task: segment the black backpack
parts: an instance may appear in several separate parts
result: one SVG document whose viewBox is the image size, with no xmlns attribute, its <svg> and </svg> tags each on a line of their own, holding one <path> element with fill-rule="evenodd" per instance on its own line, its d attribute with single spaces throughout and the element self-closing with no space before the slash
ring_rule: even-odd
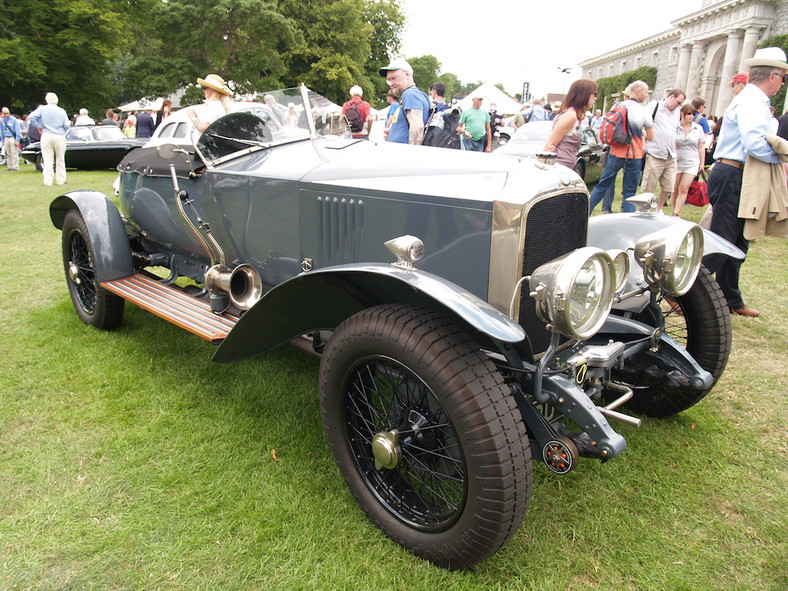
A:
<svg viewBox="0 0 788 591">
<path fill-rule="evenodd" d="M 421 145 L 454 149 L 460 149 L 460 138 L 457 129 L 460 118 L 460 111 L 456 108 L 451 108 L 435 114 L 434 118 L 429 121 Z"/>
<path fill-rule="evenodd" d="M 357 103 L 348 102 L 348 107 L 345 113 L 345 117 L 352 133 L 357 133 L 363 131 L 364 120 Z"/>
</svg>

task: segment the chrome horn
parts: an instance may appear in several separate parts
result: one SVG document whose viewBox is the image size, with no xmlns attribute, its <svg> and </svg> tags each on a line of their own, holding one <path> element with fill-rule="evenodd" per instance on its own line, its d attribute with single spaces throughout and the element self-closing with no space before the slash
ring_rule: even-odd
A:
<svg viewBox="0 0 788 591">
<path fill-rule="evenodd" d="M 249 310 L 262 296 L 263 288 L 261 279 L 257 271 L 250 264 L 242 264 L 232 269 L 223 264 L 215 264 L 207 271 L 204 281 L 205 286 L 211 295 L 221 296 L 227 293 L 234 306 L 241 310 Z"/>
<path fill-rule="evenodd" d="M 211 265 L 205 274 L 204 285 L 209 294 L 209 301 L 212 313 L 221 314 L 228 309 L 230 302 L 241 310 L 248 310 L 259 300 L 263 293 L 262 281 L 257 271 L 250 264 L 242 264 L 232 269 L 225 264 L 225 256 L 221 247 L 212 235 L 209 224 L 201 218 L 186 191 L 180 190 L 174 164 L 169 165 L 175 196 L 176 204 L 181 215 L 210 257 Z M 184 205 L 189 205 L 197 221 L 196 225 L 185 212 Z"/>
</svg>

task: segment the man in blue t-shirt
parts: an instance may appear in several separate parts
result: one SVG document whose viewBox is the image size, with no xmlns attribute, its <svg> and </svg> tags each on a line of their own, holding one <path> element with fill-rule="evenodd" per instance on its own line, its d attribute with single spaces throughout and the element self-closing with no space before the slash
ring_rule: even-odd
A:
<svg viewBox="0 0 788 591">
<path fill-rule="evenodd" d="M 400 98 L 400 108 L 392 117 L 390 128 L 387 135 L 387 141 L 398 143 L 407 143 L 420 146 L 423 138 L 425 125 L 429 115 L 430 107 L 430 101 L 426 94 L 417 88 L 413 80 L 413 70 L 405 59 L 394 59 L 388 66 L 381 68 L 379 72 L 382 77 L 386 77 L 389 86 L 396 96 Z"/>
</svg>

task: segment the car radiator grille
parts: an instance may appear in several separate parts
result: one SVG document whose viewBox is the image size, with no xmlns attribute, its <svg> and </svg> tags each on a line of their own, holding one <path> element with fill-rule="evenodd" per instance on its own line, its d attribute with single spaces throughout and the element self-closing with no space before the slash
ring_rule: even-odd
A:
<svg viewBox="0 0 788 591">
<path fill-rule="evenodd" d="M 523 252 L 523 276 L 529 275 L 542 264 L 566 253 L 586 245 L 588 218 L 588 196 L 583 193 L 567 193 L 543 199 L 530 208 L 526 224 Z M 543 352 L 549 344 L 550 334 L 545 328 L 545 324 L 536 314 L 534 299 L 530 297 L 528 286 L 524 285 L 521 292 L 518 322 L 523 326 L 529 336 L 535 353 Z"/>
</svg>

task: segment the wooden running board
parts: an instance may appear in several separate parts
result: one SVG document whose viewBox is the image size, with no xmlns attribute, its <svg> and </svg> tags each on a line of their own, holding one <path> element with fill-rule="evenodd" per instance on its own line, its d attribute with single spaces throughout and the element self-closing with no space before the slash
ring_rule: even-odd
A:
<svg viewBox="0 0 788 591">
<path fill-rule="evenodd" d="M 100 283 L 103 288 L 176 325 L 214 344 L 220 343 L 238 321 L 238 317 L 227 313 L 220 315 L 212 313 L 208 302 L 194 297 L 175 287 L 160 282 L 144 274 L 136 274 L 126 278 Z"/>
</svg>

